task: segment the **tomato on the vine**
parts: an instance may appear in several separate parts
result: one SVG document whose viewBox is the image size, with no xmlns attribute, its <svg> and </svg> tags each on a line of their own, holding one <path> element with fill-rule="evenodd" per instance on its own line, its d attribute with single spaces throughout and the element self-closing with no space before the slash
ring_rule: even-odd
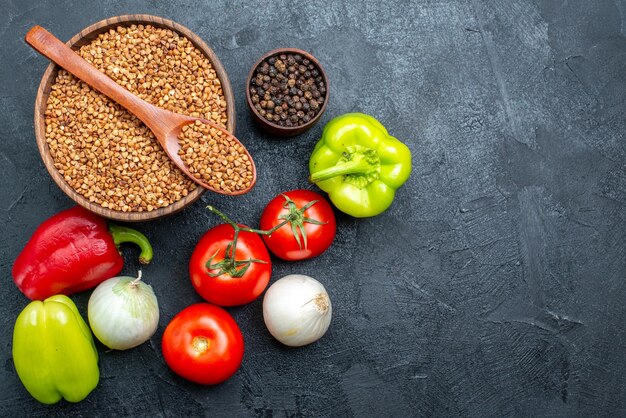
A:
<svg viewBox="0 0 626 418">
<path fill-rule="evenodd" d="M 269 235 L 264 235 L 263 239 L 272 253 L 285 260 L 300 260 L 315 257 L 323 253 L 332 243 L 336 233 L 336 221 L 331 205 L 320 195 L 310 190 L 294 190 L 280 194 L 270 201 L 263 211 L 260 223 L 261 230 L 270 230 L 282 223 L 289 221 Z"/>
<path fill-rule="evenodd" d="M 235 229 L 230 224 L 221 224 L 206 232 L 199 241 L 194 250 L 189 265 L 191 281 L 195 289 L 205 300 L 221 306 L 234 306 L 249 303 L 260 295 L 266 288 L 271 275 L 271 263 L 269 254 L 261 238 L 255 233 L 240 230 L 237 235 L 237 242 L 234 251 L 232 243 L 235 237 Z"/>
<path fill-rule="evenodd" d="M 234 374 L 240 366 L 244 352 L 244 343 L 242 334 L 238 326 L 230 314 L 220 307 L 206 303 L 199 303 L 187 307 L 175 316 L 165 329 L 162 340 L 162 350 L 165 361 L 172 370 L 182 377 L 200 384 L 217 384 L 226 380 Z"/>
</svg>

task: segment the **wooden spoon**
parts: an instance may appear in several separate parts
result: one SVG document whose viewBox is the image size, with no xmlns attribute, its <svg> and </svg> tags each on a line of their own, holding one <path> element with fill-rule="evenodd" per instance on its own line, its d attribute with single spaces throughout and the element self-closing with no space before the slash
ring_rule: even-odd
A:
<svg viewBox="0 0 626 418">
<path fill-rule="evenodd" d="M 115 101 L 138 117 L 153 133 L 169 157 L 188 177 L 201 186 L 214 192 L 229 195 L 239 195 L 248 192 L 256 182 L 257 176 L 255 164 L 250 154 L 240 141 L 224 128 L 212 121 L 175 113 L 155 106 L 139 98 L 97 69 L 52 34 L 40 26 L 33 26 L 25 36 L 25 41 L 40 53 L 68 71 L 78 78 Z M 216 189 L 193 175 L 188 169 L 178 154 L 180 148 L 178 137 L 184 126 L 193 123 L 198 120 L 218 130 L 231 139 L 242 146 L 251 163 L 252 171 L 252 180 L 249 186 L 245 189 L 229 192 Z"/>
</svg>

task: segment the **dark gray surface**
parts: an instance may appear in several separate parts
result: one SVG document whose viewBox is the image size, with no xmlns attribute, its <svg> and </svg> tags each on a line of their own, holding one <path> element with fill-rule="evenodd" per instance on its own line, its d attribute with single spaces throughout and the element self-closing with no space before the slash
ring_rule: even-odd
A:
<svg viewBox="0 0 626 418">
<path fill-rule="evenodd" d="M 165 416 L 626 416 L 626 254 L 626 144 L 625 140 L 626 80 L 626 3 L 605 1 L 510 1 L 488 0 L 412 2 L 293 2 L 111 1 L 3 0 L 0 18 L 0 166 L 1 268 L 0 314 L 1 352 L 0 415 Z M 41 24 L 64 40 L 97 20 L 125 13 L 151 13 L 181 22 L 213 46 L 231 78 L 237 101 L 237 134 L 255 156 L 260 178 L 254 191 L 237 199 L 207 195 L 182 214 L 139 226 L 156 246 L 155 262 L 143 271 L 160 299 L 162 320 L 152 341 L 128 352 L 100 352 L 101 381 L 97 389 L 81 404 L 38 405 L 19 384 L 11 357 L 11 335 L 15 317 L 28 302 L 11 282 L 11 264 L 37 225 L 47 217 L 71 205 L 46 172 L 36 149 L 32 119 L 35 91 L 47 62 L 23 43 L 23 35 L 33 24 Z M 243 366 L 233 378 L 218 387 L 201 387 L 177 378 L 164 364 L 160 349 L 163 328 L 178 311 L 199 300 L 188 280 L 187 263 L 197 238 L 218 220 L 202 208 L 209 201 L 242 222 L 257 225 L 263 207 L 275 193 L 306 186 L 308 156 L 326 120 L 350 110 L 373 114 L 413 150 L 413 174 L 389 211 L 372 219 L 356 220 L 339 214 L 337 239 L 329 251 L 311 262 L 275 262 L 273 280 L 289 273 L 306 273 L 324 282 L 331 296 L 335 315 L 328 334 L 316 344 L 300 349 L 286 349 L 273 340 L 263 325 L 260 301 L 230 311 L 241 326 L 247 346 Z M 300 137 L 285 141 L 264 136 L 252 124 L 244 105 L 244 81 L 250 65 L 264 52 L 283 45 L 311 50 L 329 72 L 332 98 L 320 125 Z M 127 250 L 125 273 L 133 274 L 138 268 L 133 250 Z M 87 293 L 73 297 L 86 314 Z"/>
</svg>

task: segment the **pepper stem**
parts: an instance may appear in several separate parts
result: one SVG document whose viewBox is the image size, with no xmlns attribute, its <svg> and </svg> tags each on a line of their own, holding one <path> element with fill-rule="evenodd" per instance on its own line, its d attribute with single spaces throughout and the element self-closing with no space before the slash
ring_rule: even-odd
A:
<svg viewBox="0 0 626 418">
<path fill-rule="evenodd" d="M 349 160 L 316 172 L 312 173 L 309 180 L 314 183 L 320 182 L 337 176 L 350 174 L 363 175 L 368 175 L 377 172 L 380 163 L 375 162 L 368 156 L 362 153 L 355 153 L 351 155 Z"/>
<path fill-rule="evenodd" d="M 141 250 L 139 257 L 139 262 L 142 264 L 149 264 L 153 257 L 153 249 L 147 237 L 138 231 L 131 228 L 113 224 L 109 224 L 109 231 L 113 238 L 115 244 L 118 248 L 123 243 L 130 242 L 139 246 Z"/>
</svg>

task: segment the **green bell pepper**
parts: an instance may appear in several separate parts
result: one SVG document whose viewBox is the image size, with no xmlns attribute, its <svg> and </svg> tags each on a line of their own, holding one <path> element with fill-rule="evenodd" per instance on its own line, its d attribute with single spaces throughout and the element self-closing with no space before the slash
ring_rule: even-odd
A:
<svg viewBox="0 0 626 418">
<path fill-rule="evenodd" d="M 397 139 L 389 135 L 383 125 L 371 116 L 360 113 L 348 113 L 332 119 L 325 127 L 321 138 L 315 146 L 309 162 L 310 180 L 329 194 L 329 198 L 338 209 L 354 217 L 370 217 L 380 214 L 390 206 L 395 196 L 395 192 L 409 177 L 411 170 L 411 153 L 408 147 Z"/>
<path fill-rule="evenodd" d="M 43 301 L 33 301 L 21 312 L 16 321 L 13 337 L 13 358 L 18 376 L 29 393 L 40 402 L 47 404 L 55 403 L 63 398 L 71 402 L 80 402 L 96 387 L 99 380 L 98 354 L 89 328 L 81 316 L 72 300 L 63 295 L 55 295 Z"/>
</svg>

